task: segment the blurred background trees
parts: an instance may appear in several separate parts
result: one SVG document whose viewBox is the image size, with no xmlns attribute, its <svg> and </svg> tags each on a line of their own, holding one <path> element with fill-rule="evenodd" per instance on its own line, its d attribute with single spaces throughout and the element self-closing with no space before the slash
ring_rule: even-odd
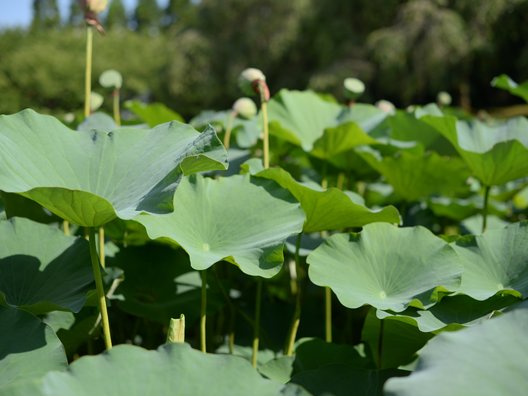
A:
<svg viewBox="0 0 528 396">
<path fill-rule="evenodd" d="M 135 9 L 126 12 L 122 0 L 112 0 L 102 19 L 107 35 L 95 37 L 94 86 L 97 91 L 98 74 L 109 67 L 119 70 L 124 76 L 124 97 L 163 102 L 188 117 L 205 108 L 228 108 L 239 95 L 236 78 L 241 70 L 250 66 L 262 68 L 274 93 L 281 88 L 300 89 L 310 88 L 332 93 L 341 99 L 343 78 L 353 76 L 362 79 L 367 85 L 365 102 L 387 98 L 402 108 L 412 103 L 433 101 L 440 90 L 450 91 L 457 103 L 475 109 L 514 103 L 515 99 L 488 86 L 494 76 L 504 72 L 519 82 L 528 78 L 528 0 L 489 0 L 482 2 L 466 0 L 334 0 L 325 2 L 314 0 L 169 0 L 163 8 L 154 0 L 138 0 Z M 78 110 L 83 102 L 84 23 L 78 1 L 72 0 L 68 15 L 60 15 L 56 0 L 33 0 L 33 21 L 27 30 L 5 30 L 0 33 L 0 113 L 11 113 L 27 107 L 56 112 Z"/>
</svg>

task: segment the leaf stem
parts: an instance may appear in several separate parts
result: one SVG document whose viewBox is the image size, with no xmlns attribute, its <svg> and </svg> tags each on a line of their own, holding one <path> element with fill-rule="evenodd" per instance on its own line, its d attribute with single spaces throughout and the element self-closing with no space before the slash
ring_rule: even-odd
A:
<svg viewBox="0 0 528 396">
<path fill-rule="evenodd" d="M 259 346 L 260 328 L 260 322 L 262 290 L 262 278 L 258 277 L 257 282 L 255 309 L 254 332 L 252 348 L 252 366 L 256 368 L 257 364 L 257 359 Z"/>
<path fill-rule="evenodd" d="M 111 336 L 105 295 L 99 261 L 98 260 L 95 237 L 95 229 L 91 226 L 89 229 L 89 238 L 90 254 L 93 273 L 96 285 L 96 290 L 97 292 L 99 309 L 101 314 L 104 338 L 106 349 L 111 350 L 112 346 Z"/>
<path fill-rule="evenodd" d="M 269 155 L 269 128 L 268 121 L 267 102 L 262 100 L 261 105 L 261 110 L 263 122 L 263 163 L 265 169 L 269 168 L 270 164 Z"/>
<path fill-rule="evenodd" d="M 71 234 L 70 230 L 69 221 L 67 220 L 63 220 L 63 231 L 66 236 L 70 236 Z"/>
<path fill-rule="evenodd" d="M 325 287 L 325 338 L 326 342 L 332 342 L 332 292 L 330 288 L 329 287 Z"/>
<path fill-rule="evenodd" d="M 92 27 L 88 26 L 86 28 L 86 54 L 85 77 L 85 93 L 84 114 L 85 118 L 89 116 L 91 112 L 91 86 L 92 64 L 93 40 L 93 31 Z"/>
<path fill-rule="evenodd" d="M 118 127 L 121 125 L 120 108 L 120 90 L 118 89 L 114 89 L 113 94 L 113 113 L 114 121 Z"/>
<path fill-rule="evenodd" d="M 207 275 L 206 270 L 200 271 L 202 284 L 201 287 L 201 302 L 200 325 L 200 347 L 202 352 L 206 354 L 206 320 L 207 298 Z"/>
<path fill-rule="evenodd" d="M 226 124 L 226 129 L 223 141 L 223 144 L 226 150 L 229 149 L 230 145 L 230 140 L 233 124 L 237 113 L 235 111 L 231 111 L 228 116 L 228 118 Z"/>
<path fill-rule="evenodd" d="M 286 356 L 292 356 L 293 354 L 294 346 L 297 333 L 300 322 L 301 312 L 301 292 L 302 294 L 300 275 L 300 255 L 299 255 L 302 238 L 302 232 L 298 234 L 296 242 L 295 261 L 297 277 L 296 276 L 297 285 L 295 305 L 294 313 L 288 339 L 287 347 L 285 352 Z"/>
<path fill-rule="evenodd" d="M 104 227 L 100 226 L 98 230 L 98 235 L 99 255 L 99 260 L 102 267 L 103 268 L 105 268 L 105 234 Z"/>
<path fill-rule="evenodd" d="M 482 224 L 482 233 L 486 232 L 487 224 L 487 218 L 488 210 L 489 198 L 490 186 L 485 186 L 484 193 L 484 200 L 482 214 L 483 219 Z"/>
<path fill-rule="evenodd" d="M 383 356 L 383 345 L 384 325 L 384 319 L 380 319 L 380 328 L 378 338 L 378 346 L 377 350 L 378 360 L 378 369 L 382 369 L 383 368 L 383 364 L 382 360 Z"/>
</svg>

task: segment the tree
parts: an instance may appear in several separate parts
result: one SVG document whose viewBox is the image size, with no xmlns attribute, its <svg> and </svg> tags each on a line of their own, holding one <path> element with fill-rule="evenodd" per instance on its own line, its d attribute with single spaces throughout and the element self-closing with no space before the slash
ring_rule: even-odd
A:
<svg viewBox="0 0 528 396">
<path fill-rule="evenodd" d="M 44 29 L 49 29 L 58 27 L 60 24 L 60 13 L 58 5 L 56 0 L 33 0 L 33 17 L 31 27 L 31 31 L 38 31 Z"/>
<path fill-rule="evenodd" d="M 105 27 L 108 29 L 121 28 L 125 28 L 127 25 L 127 20 L 126 11 L 124 6 L 122 0 L 112 0 L 110 4 L 108 9 L 108 13 L 105 20 Z"/>
<path fill-rule="evenodd" d="M 158 31 L 161 22 L 162 12 L 159 7 L 156 0 L 138 0 L 136 8 L 134 14 L 134 21 L 136 25 L 136 30 L 142 32 L 154 32 Z"/>
<path fill-rule="evenodd" d="M 170 0 L 167 6 L 164 11 L 163 24 L 166 27 L 170 27 L 176 25 L 181 28 L 189 26 L 194 24 L 197 12 L 197 6 L 190 0 Z"/>
<path fill-rule="evenodd" d="M 84 24 L 84 18 L 83 11 L 80 4 L 79 0 L 71 0 L 69 10 L 68 24 L 71 26 L 80 26 Z"/>
</svg>

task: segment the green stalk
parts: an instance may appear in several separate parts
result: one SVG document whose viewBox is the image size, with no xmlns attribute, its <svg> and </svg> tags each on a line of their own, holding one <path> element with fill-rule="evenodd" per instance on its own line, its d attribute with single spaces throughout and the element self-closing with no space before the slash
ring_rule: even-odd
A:
<svg viewBox="0 0 528 396">
<path fill-rule="evenodd" d="M 66 236 L 70 236 L 71 235 L 69 223 L 67 220 L 63 220 L 63 231 Z"/>
<path fill-rule="evenodd" d="M 231 111 L 228 117 L 226 125 L 226 129 L 223 141 L 223 144 L 226 150 L 229 149 L 230 145 L 230 140 L 233 124 L 237 113 L 235 111 Z"/>
<path fill-rule="evenodd" d="M 99 308 L 101 315 L 105 345 L 107 350 L 111 350 L 112 346 L 110 328 L 105 295 L 98 257 L 97 253 L 95 237 L 95 229 L 91 226 L 89 229 L 89 236 L 90 254 L 93 273 L 95 281 Z"/>
<path fill-rule="evenodd" d="M 105 268 L 105 236 L 104 227 L 100 226 L 98 230 L 98 234 L 99 254 L 99 260 L 102 267 Z"/>
<path fill-rule="evenodd" d="M 90 105 L 91 91 L 91 86 L 92 64 L 93 42 L 93 30 L 91 26 L 87 26 L 86 30 L 87 34 L 86 39 L 86 55 L 85 78 L 85 91 L 84 116 L 87 117 L 90 115 L 91 111 Z"/>
<path fill-rule="evenodd" d="M 383 347 L 384 319 L 380 319 L 380 328 L 378 338 L 378 346 L 377 350 L 378 358 L 378 369 L 382 370 L 383 366 L 382 362 L 383 352 Z"/>
<path fill-rule="evenodd" d="M 296 269 L 297 275 L 297 289 L 296 296 L 294 313 L 288 339 L 287 347 L 285 352 L 286 356 L 292 356 L 293 354 L 294 346 L 297 333 L 300 322 L 301 310 L 301 291 L 300 268 L 300 254 L 299 256 L 301 242 L 302 238 L 302 231 L 298 236 L 296 241 L 295 260 Z"/>
<path fill-rule="evenodd" d="M 206 270 L 200 271 L 202 284 L 201 291 L 201 302 L 200 325 L 200 347 L 202 352 L 206 354 L 206 319 L 207 297 L 207 277 Z"/>
<path fill-rule="evenodd" d="M 118 127 L 121 125 L 120 108 L 120 90 L 118 89 L 114 89 L 113 94 L 113 113 L 114 121 Z"/>
<path fill-rule="evenodd" d="M 326 342 L 332 342 L 332 292 L 330 288 L 329 287 L 325 287 L 325 338 Z"/>
<path fill-rule="evenodd" d="M 486 232 L 487 224 L 487 220 L 488 208 L 489 198 L 490 186 L 485 186 L 484 195 L 484 201 L 482 214 L 483 218 L 482 227 L 482 233 Z"/>
<path fill-rule="evenodd" d="M 262 100 L 261 105 L 261 111 L 263 119 L 263 132 L 264 136 L 263 147 L 263 161 L 265 169 L 269 168 L 270 163 L 269 158 L 269 132 L 268 121 L 267 102 Z"/>
<path fill-rule="evenodd" d="M 254 335 L 253 337 L 252 352 L 252 365 L 255 369 L 257 365 L 258 350 L 259 348 L 260 326 L 261 301 L 262 295 L 262 278 L 259 277 L 257 280 L 257 286 L 255 308 Z"/>
</svg>

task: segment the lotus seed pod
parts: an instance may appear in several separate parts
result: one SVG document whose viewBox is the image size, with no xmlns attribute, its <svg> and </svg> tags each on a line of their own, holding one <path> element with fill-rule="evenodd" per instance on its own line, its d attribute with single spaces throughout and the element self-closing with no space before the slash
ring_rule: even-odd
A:
<svg viewBox="0 0 528 396">
<path fill-rule="evenodd" d="M 96 92 L 91 92 L 90 97 L 90 108 L 91 112 L 95 112 L 96 110 L 100 108 L 104 101 L 104 100 L 103 96 Z"/>
<path fill-rule="evenodd" d="M 374 105 L 377 107 L 381 110 L 386 113 L 391 114 L 395 113 L 395 108 L 394 104 L 389 101 L 385 100 L 380 100 Z"/>
<path fill-rule="evenodd" d="M 447 106 L 451 105 L 452 101 L 452 97 L 451 96 L 448 92 L 442 91 L 438 93 L 437 98 L 437 103 L 441 106 Z"/>
<path fill-rule="evenodd" d="M 234 103 L 232 107 L 234 111 L 242 117 L 248 119 L 254 117 L 257 113 L 257 109 L 256 105 L 252 99 L 245 97 L 237 99 Z"/>
<path fill-rule="evenodd" d="M 122 86 L 122 77 L 121 75 L 118 71 L 111 69 L 103 72 L 99 78 L 99 82 L 103 87 L 108 88 L 120 89 Z"/>
<path fill-rule="evenodd" d="M 238 79 L 238 83 L 240 88 L 245 94 L 250 95 L 254 94 L 259 92 L 255 88 L 257 82 L 266 80 L 265 76 L 261 70 L 254 68 L 247 68 L 241 73 Z"/>
<path fill-rule="evenodd" d="M 360 80 L 356 78 L 346 78 L 343 83 L 345 98 L 351 100 L 356 100 L 364 93 L 365 89 L 365 84 Z"/>
</svg>

